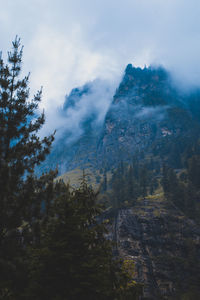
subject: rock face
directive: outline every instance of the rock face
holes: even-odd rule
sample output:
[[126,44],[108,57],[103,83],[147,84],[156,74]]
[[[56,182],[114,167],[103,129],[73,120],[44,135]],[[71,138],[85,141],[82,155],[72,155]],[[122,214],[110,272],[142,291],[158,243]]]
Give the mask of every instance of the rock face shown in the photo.
[[[52,152],[46,162],[46,166],[58,167],[60,174],[78,167],[83,168],[89,166],[94,169],[99,169],[103,168],[110,169],[115,168],[121,160],[129,162],[136,153],[153,153],[160,156],[160,150],[163,146],[167,152],[171,150],[167,148],[168,140],[177,140],[177,138],[184,138],[187,144],[189,139],[199,130],[199,120],[196,113],[200,110],[200,97],[197,91],[194,97],[181,95],[173,85],[169,75],[163,68],[135,68],[131,65],[128,65],[123,78],[115,94],[105,117],[104,122],[98,123],[100,112],[99,106],[95,104],[92,111],[88,110],[84,117],[79,125],[82,132],[79,138],[70,144],[66,144],[68,140],[73,139],[73,134],[68,132],[67,128],[63,130],[63,134],[52,150]],[[92,84],[87,84],[81,88],[74,89],[66,99],[63,109],[62,117],[69,116],[72,109],[79,109],[81,104],[89,100],[92,106],[96,100],[92,97],[101,97],[101,87],[96,83],[97,87],[94,88]],[[103,93],[108,97],[109,93],[106,88]],[[190,97],[190,105],[187,104]],[[175,149],[171,149],[174,153]],[[173,159],[177,163],[177,159]]]
[[[195,140],[199,137],[200,127],[199,115],[200,111],[200,95],[198,91],[193,95],[181,95],[172,84],[169,74],[161,68],[135,68],[128,64],[123,78],[114,96],[103,123],[99,126],[95,126],[98,113],[90,115],[83,119],[82,126],[83,132],[79,139],[70,145],[65,144],[68,137],[67,130],[55,146],[43,168],[47,166],[53,168],[58,165],[60,174],[78,168],[90,168],[96,171],[101,169],[110,170],[115,169],[121,160],[127,162],[131,161],[136,154],[141,161],[144,155],[149,158],[155,157],[158,164],[164,162],[176,169],[182,168],[179,155],[186,149],[190,142]],[[117,241],[119,256],[128,257],[134,260],[136,269],[135,280],[144,283],[144,299],[159,300],[163,299],[190,300],[200,299],[200,264],[199,260],[200,254],[200,229],[180,211],[171,204],[167,203],[161,195],[155,195],[138,201],[134,208],[120,209],[114,227],[114,237]],[[63,108],[63,114],[75,107],[80,101],[80,97],[85,97],[91,93],[91,86],[86,84],[83,88],[75,89],[70,94]]]
[[179,136],[186,138],[191,135],[191,129],[194,123],[191,113],[185,105],[185,100],[177,91],[170,81],[170,76],[164,69],[160,68],[155,69],[151,68],[135,68],[131,65],[128,65],[125,71],[125,75],[114,96],[112,104],[106,116],[104,126],[97,150],[97,157],[100,161],[104,161],[105,165],[109,167],[116,166],[121,161],[130,161],[132,156],[136,153],[144,152],[147,154],[152,153],[153,149],[158,149],[163,142],[168,139],[175,139]]
[[[128,209],[121,209],[118,214],[116,226],[116,236],[118,248],[118,255],[129,258],[135,261],[135,279],[140,282],[144,282],[144,296],[142,299],[156,300],[165,299],[197,299],[200,294],[199,279],[200,281],[200,265],[198,261],[200,254],[200,228],[192,221],[184,216],[178,209],[171,204],[166,203],[159,194],[139,201],[135,207]],[[190,289],[196,290],[196,294],[190,294]]]

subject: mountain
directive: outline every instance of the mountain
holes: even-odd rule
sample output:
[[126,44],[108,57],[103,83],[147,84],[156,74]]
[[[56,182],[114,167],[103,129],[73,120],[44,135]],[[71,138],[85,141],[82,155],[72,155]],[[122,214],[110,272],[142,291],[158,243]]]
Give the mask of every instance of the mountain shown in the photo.
[[[45,164],[41,166],[40,172],[50,167],[58,167],[60,177],[66,181],[72,179],[71,184],[75,184],[81,174],[82,169],[91,174],[89,183],[96,187],[102,182],[100,200],[106,201],[107,208],[106,214],[111,221],[108,234],[116,243],[116,254],[124,258],[132,259],[135,263],[135,280],[144,283],[144,295],[142,299],[149,300],[172,299],[189,300],[200,299],[199,283],[200,279],[200,179],[200,105],[200,93],[198,89],[186,92],[177,87],[169,73],[162,67],[136,68],[129,64],[126,68],[124,75],[111,100],[98,82],[92,82],[75,89],[67,96],[61,113],[63,117],[69,118],[71,111],[80,109],[81,104],[90,110],[80,119],[78,128],[74,123],[75,131],[63,127],[61,136],[56,142]],[[101,88],[108,101],[103,117],[99,118],[100,112],[105,102],[100,106],[93,104],[101,100]]]
[[172,204],[167,203],[163,198],[161,193],[153,196],[149,196],[144,199],[139,201],[133,208],[126,208],[120,209],[117,218],[116,234],[118,249],[118,254],[122,257],[134,260],[135,264],[135,279],[144,284],[144,299],[160,300],[163,299],[199,299],[200,293],[199,287],[200,273],[199,267],[200,247],[200,227],[188,218],[178,209]]
[[58,137],[55,142],[50,155],[38,171],[40,173],[50,168],[54,168],[58,167],[59,174],[62,174],[67,171],[77,168],[96,167],[95,160],[96,162],[96,152],[99,139],[101,133],[105,115],[106,112],[112,99],[112,88],[108,83],[101,80],[95,80],[92,82],[88,83],[81,87],[75,88],[67,95],[62,109],[60,112],[60,117],[63,121],[63,127],[58,132]]
[[171,140],[180,136],[189,137],[191,134],[191,127],[193,127],[193,122],[191,114],[185,106],[182,98],[173,86],[171,82],[169,74],[162,68],[152,69],[154,68],[146,68],[142,69],[133,67],[129,64],[126,69],[124,77],[114,96],[112,104],[106,116],[101,140],[98,149],[98,156],[105,160],[109,167],[116,166],[120,160],[129,161],[135,152],[140,152],[150,153],[157,150],[160,145],[169,139]]
[[83,168],[99,169],[103,168],[110,169],[116,168],[120,161],[131,161],[132,157],[136,154],[142,157],[149,154],[158,155],[162,161],[166,161],[170,164],[179,168],[181,167],[180,156],[187,146],[197,137],[199,130],[199,117],[200,107],[198,99],[200,99],[200,92],[196,91],[186,94],[181,93],[174,84],[169,73],[164,68],[136,68],[129,64],[126,69],[121,82],[115,93],[109,106],[104,120],[98,121],[100,108],[96,105],[93,110],[91,107],[95,101],[100,102],[100,97],[102,85],[101,85],[92,102],[87,103],[87,98],[92,96],[98,82],[89,83],[79,88],[73,89],[63,105],[62,117],[66,117],[66,124],[72,109],[79,109],[80,103],[88,109],[88,113],[83,116],[77,127],[78,120],[73,120],[75,129],[74,131],[70,131],[66,128],[62,129],[62,134],[55,144],[49,157],[41,169],[58,166],[59,173],[61,174],[78,167]]

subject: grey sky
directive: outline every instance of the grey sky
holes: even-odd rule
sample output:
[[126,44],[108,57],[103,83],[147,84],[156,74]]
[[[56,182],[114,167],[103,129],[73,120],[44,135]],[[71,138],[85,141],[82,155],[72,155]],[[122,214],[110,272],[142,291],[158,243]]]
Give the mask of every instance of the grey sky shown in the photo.
[[1,48],[5,53],[10,47],[11,41],[17,33],[20,36],[24,45],[24,68],[25,72],[31,71],[31,85],[33,92],[43,84],[44,88],[43,106],[47,109],[63,103],[65,94],[70,92],[73,87],[82,85],[89,80],[93,80],[98,77],[117,83],[125,67],[129,62],[140,66],[152,64],[161,64],[173,72],[177,79],[188,84],[200,84],[200,0],[194,0],[59,0],[0,0],[1,5],[0,16],[0,24]]

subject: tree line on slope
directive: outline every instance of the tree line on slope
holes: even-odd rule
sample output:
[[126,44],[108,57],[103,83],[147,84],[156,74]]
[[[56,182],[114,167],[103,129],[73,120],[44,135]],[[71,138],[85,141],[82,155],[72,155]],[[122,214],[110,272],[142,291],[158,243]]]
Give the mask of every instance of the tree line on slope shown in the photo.
[[152,158],[140,160],[136,154],[132,159],[132,163],[127,164],[121,161],[119,165],[116,169],[112,171],[112,177],[108,180],[106,171],[104,171],[103,178],[101,186],[101,192],[104,193],[104,199],[107,195],[107,205],[110,205],[114,210],[122,208],[130,207],[135,205],[139,197],[144,197],[150,194],[153,194],[158,187],[159,183],[160,165],[156,160]]
[[168,166],[164,165],[163,168],[162,181],[161,181],[166,199],[172,202],[190,218],[194,219],[198,223],[200,223],[200,160],[199,145],[200,141],[197,141],[195,146],[192,151],[192,148],[190,153],[191,153],[190,157],[186,160],[185,164],[185,168],[180,170],[176,174],[175,170]]
[[[186,138],[182,137],[182,143],[179,144],[180,140],[168,139],[162,143],[162,147],[156,153],[152,152],[152,155],[141,153],[136,153],[132,159],[132,163],[126,163],[121,161],[118,167],[111,171],[111,178],[108,180],[106,169],[104,170],[101,191],[103,192],[108,204],[117,209],[133,206],[137,203],[138,198],[153,194],[157,188],[161,185],[163,189],[166,200],[172,202],[188,216],[199,223],[200,221],[200,140],[197,135],[195,140],[193,136],[190,141]],[[170,151],[163,153],[164,145],[168,141],[175,153],[173,157]],[[173,163],[173,159],[177,158],[177,164]],[[182,150],[178,151],[181,146]]]

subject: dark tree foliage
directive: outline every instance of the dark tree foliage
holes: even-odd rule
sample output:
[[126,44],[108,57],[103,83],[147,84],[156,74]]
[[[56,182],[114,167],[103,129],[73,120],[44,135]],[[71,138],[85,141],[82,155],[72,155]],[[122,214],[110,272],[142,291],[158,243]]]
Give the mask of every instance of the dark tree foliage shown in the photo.
[[105,191],[107,190],[107,175],[105,170],[104,169],[103,179],[102,190]]
[[112,251],[112,243],[106,238],[107,230],[105,224],[101,221],[102,205],[97,204],[97,195],[86,183],[83,178],[80,188],[70,192],[69,187],[63,186],[59,196],[52,206],[52,210],[51,217],[43,228],[42,235],[42,241],[39,247],[32,247],[30,251],[31,267],[31,284],[28,290],[30,294],[26,295],[30,299],[61,299],[77,300],[80,299],[114,299],[137,299],[141,293],[141,287],[132,280],[127,268],[124,269],[121,262],[113,258]]
[[116,170],[115,170],[111,179],[110,184],[112,189],[111,198],[111,203],[115,211],[116,210],[127,206],[131,206],[135,204],[138,197],[144,197],[150,193],[152,194],[158,186],[157,177],[157,172],[154,168],[154,163],[152,158],[149,162],[145,161],[138,161],[135,157],[130,165],[125,165],[122,161],[119,166]]
[[[53,135],[40,139],[37,134],[38,131],[44,123],[44,113],[37,115],[36,112],[42,94],[41,90],[36,93],[32,100],[29,100],[29,75],[21,79],[19,77],[21,69],[22,57],[22,48],[20,45],[20,39],[16,37],[13,43],[12,51],[8,53],[8,60],[7,65],[0,57],[0,275],[1,279],[0,284],[0,298],[10,297],[10,290],[18,290],[22,266],[20,262],[20,256],[24,249],[23,240],[23,234],[24,224],[29,223],[30,227],[34,219],[36,220],[36,209],[39,213],[41,205],[41,198],[36,200],[35,186],[39,185],[37,191],[39,194],[41,178],[38,182],[33,176],[34,167],[44,160],[47,153],[53,140]],[[42,190],[44,191],[48,185],[43,185]]]
[[62,183],[55,182],[56,172],[52,171],[37,178],[34,174],[34,168],[41,163],[49,152],[54,135],[40,139],[37,134],[44,122],[44,112],[40,116],[36,113],[41,97],[41,90],[37,92],[33,99],[29,101],[29,75],[22,79],[19,78],[22,60],[22,49],[20,45],[20,41],[16,36],[12,51],[8,53],[8,61],[7,65],[0,58],[0,299],[10,300],[53,299],[57,300],[76,299],[137,299],[142,290],[132,279],[127,269],[123,267],[121,261],[113,260],[112,249],[112,244],[106,237],[107,230],[101,219],[102,207],[96,203],[96,194],[87,185],[84,178],[80,188],[72,191]]
[[199,224],[200,220],[200,186],[199,182],[200,166],[200,156],[194,155],[188,159],[186,164],[187,168],[183,170],[177,175],[173,169],[167,166],[163,166],[163,171],[161,183],[163,187],[164,193],[167,200],[172,202],[189,217],[195,219]]

